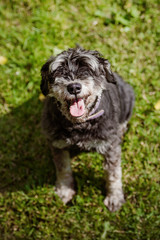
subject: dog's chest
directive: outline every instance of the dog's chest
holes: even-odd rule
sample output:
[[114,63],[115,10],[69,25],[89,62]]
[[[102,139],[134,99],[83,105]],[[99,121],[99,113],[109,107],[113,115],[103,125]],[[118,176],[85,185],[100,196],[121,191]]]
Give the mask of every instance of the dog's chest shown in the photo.
[[85,151],[95,151],[102,154],[105,154],[110,145],[110,143],[106,141],[102,140],[91,140],[79,141],[76,143],[73,142],[69,139],[65,139],[67,140],[57,140],[52,142],[52,146],[61,149],[67,148],[78,147],[80,150]]
[[105,154],[110,145],[110,143],[106,141],[102,140],[89,140],[87,141],[81,141],[77,143],[77,145],[80,149],[90,151],[95,151],[102,154]]

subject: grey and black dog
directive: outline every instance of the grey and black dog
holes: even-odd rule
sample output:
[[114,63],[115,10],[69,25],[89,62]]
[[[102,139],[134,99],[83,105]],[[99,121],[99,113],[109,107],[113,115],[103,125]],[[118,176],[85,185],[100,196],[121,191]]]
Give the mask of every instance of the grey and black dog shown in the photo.
[[42,119],[42,123],[43,129],[46,134],[50,144],[56,169],[57,178],[56,185],[56,192],[65,204],[70,201],[75,193],[73,177],[70,162],[70,153],[77,152],[77,150],[88,151],[96,151],[104,156],[104,168],[107,194],[104,203],[110,211],[115,211],[119,209],[124,202],[124,196],[122,188],[121,155],[121,140],[123,135],[126,130],[127,123],[131,115],[134,102],[134,94],[131,86],[123,81],[121,77],[117,74],[112,72],[108,60],[104,59],[98,51],[90,51],[77,47],[63,52],[55,57],[51,57],[43,66],[41,70],[42,79],[41,86],[42,93],[46,96],[45,104]]

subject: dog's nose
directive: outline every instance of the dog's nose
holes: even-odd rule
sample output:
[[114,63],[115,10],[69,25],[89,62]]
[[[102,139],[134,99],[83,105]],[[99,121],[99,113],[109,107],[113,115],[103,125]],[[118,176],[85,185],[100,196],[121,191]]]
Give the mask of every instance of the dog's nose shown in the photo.
[[82,87],[80,83],[71,83],[73,84],[69,84],[67,87],[68,92],[71,94],[79,94],[81,91]]

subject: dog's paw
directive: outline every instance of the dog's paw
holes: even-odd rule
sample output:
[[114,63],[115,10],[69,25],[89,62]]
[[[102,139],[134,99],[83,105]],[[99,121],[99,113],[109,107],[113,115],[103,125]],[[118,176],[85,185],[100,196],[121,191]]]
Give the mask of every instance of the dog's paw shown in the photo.
[[105,206],[110,210],[108,211],[114,212],[118,210],[119,210],[119,209],[125,202],[123,194],[121,195],[109,195],[105,198],[104,202]]
[[63,185],[64,186],[56,187],[55,189],[55,193],[60,197],[64,204],[66,204],[72,199],[75,194],[75,190],[73,188]]

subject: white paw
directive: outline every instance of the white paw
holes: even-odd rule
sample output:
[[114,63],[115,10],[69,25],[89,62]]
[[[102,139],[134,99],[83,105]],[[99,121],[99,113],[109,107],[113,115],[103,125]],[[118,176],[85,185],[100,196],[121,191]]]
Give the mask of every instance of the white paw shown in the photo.
[[122,195],[118,195],[119,194],[115,195],[109,195],[105,198],[104,203],[107,208],[112,212],[114,212],[118,210],[119,210],[119,209],[125,202],[123,194]]
[[70,201],[73,197],[75,193],[75,190],[70,187],[63,185],[59,187],[56,187],[55,192],[61,199],[63,202],[65,204]]

